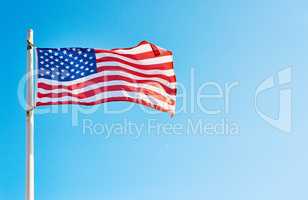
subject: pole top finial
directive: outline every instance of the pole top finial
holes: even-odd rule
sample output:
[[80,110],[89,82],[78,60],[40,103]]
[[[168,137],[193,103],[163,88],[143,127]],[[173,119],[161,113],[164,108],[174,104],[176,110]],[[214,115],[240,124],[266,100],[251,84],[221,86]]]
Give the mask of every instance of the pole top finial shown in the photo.
[[28,40],[31,40],[32,43],[33,37],[33,29],[29,28],[31,29],[28,29],[27,34],[28,32]]

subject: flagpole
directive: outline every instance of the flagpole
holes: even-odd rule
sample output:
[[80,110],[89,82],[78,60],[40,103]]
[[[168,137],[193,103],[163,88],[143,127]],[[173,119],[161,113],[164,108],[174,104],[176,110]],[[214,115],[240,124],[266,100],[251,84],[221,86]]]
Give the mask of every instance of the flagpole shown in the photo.
[[28,200],[34,200],[34,132],[33,127],[34,129],[33,110],[34,107],[33,102],[33,56],[34,58],[33,53],[34,53],[33,48],[33,30],[29,28],[27,35],[27,93],[26,100],[27,98],[26,113],[26,190],[25,199]]

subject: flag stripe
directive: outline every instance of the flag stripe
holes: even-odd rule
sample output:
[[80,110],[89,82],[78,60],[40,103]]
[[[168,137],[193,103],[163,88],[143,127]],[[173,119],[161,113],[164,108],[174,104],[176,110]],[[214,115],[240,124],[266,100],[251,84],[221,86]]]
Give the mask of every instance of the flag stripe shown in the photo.
[[146,52],[152,51],[152,49],[149,43],[145,41],[143,42],[142,42],[138,45],[135,47],[128,48],[124,48],[112,49],[111,51],[123,54],[138,54]]
[[174,110],[167,109],[161,106],[152,104],[152,103],[147,102],[140,99],[130,98],[131,97],[126,97],[120,96],[122,97],[114,97],[101,99],[93,102],[88,102],[70,101],[65,101],[41,102],[37,102],[37,106],[57,105],[70,104],[75,104],[87,106],[97,105],[98,104],[110,102],[115,102],[119,101],[124,102],[130,102],[139,104],[155,109],[163,112],[167,112],[173,114],[174,114]]
[[94,96],[98,93],[101,93],[111,91],[118,91],[137,92],[141,92],[147,95],[150,95],[154,97],[159,100],[164,101],[171,105],[175,105],[175,101],[170,98],[166,97],[163,95],[154,91],[147,89],[143,88],[139,88],[125,85],[112,85],[110,86],[105,86],[90,90],[78,93],[66,92],[57,93],[53,92],[45,93],[38,92],[38,98],[49,97],[51,98],[68,96],[75,97],[79,99],[83,99]]
[[175,76],[174,71],[173,69],[162,69],[164,70],[156,69],[140,69],[132,67],[132,66],[117,62],[99,62],[101,63],[97,63],[97,65],[98,69],[105,66],[116,66],[124,68],[137,72],[145,74],[161,74],[167,76]]
[[[78,84],[79,85],[83,87],[86,83],[87,85],[99,82],[104,82],[112,80],[117,80],[120,76],[129,79],[132,83],[140,81],[142,82],[146,82],[152,83],[150,82],[157,83],[154,85],[159,85],[163,87],[165,86],[166,87],[171,89],[175,89],[176,88],[175,84],[176,85],[175,81],[167,81],[158,77],[149,77],[151,78],[136,76],[136,75],[121,71],[102,71],[104,72],[99,72],[95,74],[91,75],[90,74],[88,79],[84,78],[79,79],[71,81],[61,82],[47,79],[43,78],[40,78],[40,83],[50,84],[61,85],[68,87],[78,87]],[[124,79],[119,79],[122,80]]]
[[137,64],[137,63],[128,62],[127,60],[122,59],[114,57],[103,57],[96,59],[97,64],[98,63],[103,62],[117,62],[132,66],[133,67],[144,70],[154,70],[152,69],[164,70],[173,69],[173,63],[171,62],[159,63],[153,64],[149,64],[154,62],[153,61],[153,60],[147,63],[147,65],[143,65],[142,63]]
[[41,80],[38,84],[38,88],[41,88],[46,90],[59,89],[63,89],[72,90],[79,89],[96,84],[113,81],[123,81],[131,83],[140,84],[146,84],[161,89],[163,89],[167,94],[174,95],[176,94],[176,90],[175,88],[171,88],[161,84],[161,83],[156,81],[150,80],[138,80],[129,78],[124,76],[114,75],[112,76],[103,76],[82,82],[70,85],[57,84],[56,82],[48,80]]
[[[139,60],[150,58],[153,58],[155,55],[153,51],[147,51],[134,54],[127,54],[116,52],[112,50],[95,49],[95,53],[99,55],[101,53],[110,53],[115,55],[119,55],[124,57],[132,59]],[[168,51],[165,51],[160,53],[160,56],[168,56],[172,55],[172,53]]]
[[104,58],[117,58],[130,63],[140,65],[152,65],[165,63],[172,62],[172,56],[170,55],[164,56],[160,56],[149,58],[138,60],[129,58],[125,56],[120,55],[112,53],[96,53],[96,59],[99,61]]
[[103,66],[105,67],[101,67],[97,68],[97,71],[100,72],[112,72],[110,71],[125,72],[139,77],[146,78],[158,78],[167,81],[171,82],[175,82],[175,76],[167,76],[163,74],[159,74],[143,73],[138,72],[128,69],[118,66]]
[[53,86],[50,88],[44,89],[47,87],[38,87],[37,93],[38,92],[39,93],[45,94],[50,93],[58,93],[69,92],[73,94],[77,94],[82,93],[93,90],[97,90],[102,87],[113,86],[119,86],[124,85],[132,87],[139,88],[142,90],[147,89],[160,94],[175,101],[175,95],[169,94],[165,92],[163,88],[156,87],[149,84],[136,83],[132,83],[125,81],[119,80],[115,80],[117,81],[111,81],[99,83],[83,87],[82,88],[68,89],[61,87],[57,87]]
[[159,106],[167,110],[173,111],[174,109],[174,105],[170,105],[167,103],[163,101],[157,99],[152,96],[146,95],[143,93],[139,92],[115,91],[111,91],[103,93],[99,93],[93,96],[87,98],[81,99],[74,97],[67,96],[63,97],[57,97],[51,98],[45,97],[39,98],[38,102],[42,103],[63,102],[71,102],[69,101],[84,103],[80,105],[87,105],[87,103],[91,104],[92,103],[99,101],[103,101],[103,99],[123,97],[127,97],[128,98],[141,100],[150,104],[154,105]]

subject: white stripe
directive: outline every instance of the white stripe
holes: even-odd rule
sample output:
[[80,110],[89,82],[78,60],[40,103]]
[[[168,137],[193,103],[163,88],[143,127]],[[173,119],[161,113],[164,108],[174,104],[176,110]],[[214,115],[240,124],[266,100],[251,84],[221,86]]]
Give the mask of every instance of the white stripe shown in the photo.
[[158,93],[167,98],[171,99],[175,101],[176,97],[175,95],[171,95],[165,92],[163,88],[156,87],[148,84],[132,83],[124,81],[118,80],[120,81],[111,81],[99,83],[87,86],[83,88],[71,90],[65,89],[57,89],[47,90],[42,88],[38,88],[37,90],[38,92],[43,94],[54,93],[59,93],[68,92],[76,95],[82,93],[100,88],[101,87],[117,85],[123,85],[138,88],[142,89],[142,88],[150,90]]
[[119,58],[120,59],[134,64],[143,65],[151,65],[158,64],[169,63],[173,61],[173,59],[172,55],[163,56],[151,58],[141,60],[137,60],[125,57],[126,56],[123,56],[111,53],[96,53],[96,59],[99,59],[105,57]]
[[117,53],[126,54],[138,54],[147,52],[152,51],[152,49],[150,45],[148,44],[145,44],[138,46],[134,48],[125,50],[126,49],[111,50]]
[[90,80],[94,78],[100,77],[106,75],[104,76],[111,75],[119,75],[133,79],[138,80],[143,80],[156,81],[170,88],[171,89],[175,89],[176,87],[176,83],[174,82],[169,82],[163,79],[157,77],[151,78],[142,77],[131,74],[126,72],[118,71],[105,71],[97,73],[96,73],[85,77],[70,81],[59,81],[42,78],[40,78],[39,77],[38,82],[40,82],[48,84],[55,84],[60,85],[67,86],[75,84],[82,83],[88,80]]
[[135,68],[131,66],[118,62],[111,62],[107,61],[105,62],[101,62],[97,63],[97,67],[108,66],[118,66],[134,71],[145,74],[159,74],[169,76],[174,76],[174,70],[172,69],[158,70],[160,69],[152,69],[146,70]]
[[94,96],[88,98],[82,99],[67,96],[58,98],[52,98],[46,97],[38,99],[38,103],[58,102],[73,101],[79,102],[90,103],[107,98],[116,97],[128,97],[136,99],[139,99],[151,104],[158,105],[163,108],[169,110],[175,110],[175,106],[159,100],[152,96],[149,96],[142,93],[131,92],[121,91],[109,91],[111,92],[100,93]]

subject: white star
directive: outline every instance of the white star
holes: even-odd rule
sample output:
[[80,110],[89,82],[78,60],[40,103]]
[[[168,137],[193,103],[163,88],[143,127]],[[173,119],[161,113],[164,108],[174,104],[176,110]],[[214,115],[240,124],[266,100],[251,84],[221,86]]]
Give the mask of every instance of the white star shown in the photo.
[[85,57],[87,57],[87,54],[82,55]]
[[93,63],[90,63],[90,66],[93,66]]
[[82,63],[83,61],[83,59],[78,60]]
[[81,74],[83,77],[84,73],[84,72],[82,72]]
[[92,55],[90,58],[89,56],[89,59],[93,59]]
[[82,54],[82,51],[79,50],[78,53],[79,55]]
[[94,72],[93,68],[91,71],[90,69],[90,72]]
[[73,58],[76,60],[79,58],[77,56]]
[[85,68],[86,71],[90,70],[88,69],[90,68]]
[[48,60],[50,59],[45,59],[46,62],[50,61]]
[[69,66],[65,66],[66,69],[69,69]]
[[85,66],[80,66],[80,69],[83,69],[84,67]]
[[72,65],[75,63],[72,61],[69,63]]
[[58,56],[58,52],[55,52],[54,55],[57,56]]
[[62,62],[59,64],[64,65],[64,63]]
[[41,56],[39,57],[42,59],[45,57]]
[[47,64],[44,66],[48,68],[49,66],[49,64]]
[[61,79],[64,79],[66,77],[61,76]]
[[66,76],[70,76],[70,74],[68,73],[66,73]]
[[75,67],[78,67],[79,65],[80,64],[76,64]]
[[72,72],[73,72],[76,70],[74,69],[69,70]]
[[73,55],[74,54],[69,54],[69,57],[72,57]]
[[50,56],[50,59],[53,59],[53,56]]
[[87,51],[90,52],[92,50],[88,48]]
[[56,69],[52,67],[51,70],[54,71]]
[[71,78],[75,78],[74,74],[73,76],[72,74]]
[[52,50],[48,50],[49,53],[52,53]]
[[43,54],[47,56],[49,54],[46,52]]
[[63,54],[67,54],[67,51],[65,50],[63,50]]
[[40,64],[44,64],[44,61],[41,61]]

